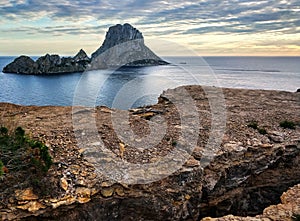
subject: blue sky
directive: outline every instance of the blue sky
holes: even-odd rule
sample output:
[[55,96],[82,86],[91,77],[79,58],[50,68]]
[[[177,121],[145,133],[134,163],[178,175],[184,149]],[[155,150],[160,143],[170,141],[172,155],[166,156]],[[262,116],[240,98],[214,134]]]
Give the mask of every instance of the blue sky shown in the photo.
[[41,55],[47,53],[56,53],[64,55],[74,55],[81,47],[89,54],[96,50],[101,44],[109,27],[116,24],[130,23],[143,33],[147,45],[160,55],[264,55],[300,55],[300,0],[257,1],[235,0],[192,0],[185,1],[173,0],[125,0],[121,1],[93,0],[0,0],[0,55],[17,55],[21,54],[34,55]]

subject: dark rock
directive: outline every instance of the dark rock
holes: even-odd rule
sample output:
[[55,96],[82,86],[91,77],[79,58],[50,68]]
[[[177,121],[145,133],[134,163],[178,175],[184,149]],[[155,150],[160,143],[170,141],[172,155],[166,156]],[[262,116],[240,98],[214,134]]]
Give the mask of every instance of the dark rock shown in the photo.
[[95,58],[102,53],[111,48],[119,44],[133,40],[141,39],[143,42],[143,37],[142,33],[133,27],[129,24],[125,24],[123,25],[117,24],[117,25],[110,27],[106,35],[106,37],[101,47],[96,51],[92,54],[92,58]]
[[90,62],[90,58],[89,58],[86,53],[82,48],[75,56],[73,59],[75,62],[85,62],[89,63]]
[[141,32],[129,24],[122,25],[118,24],[109,28],[104,41],[101,47],[96,51],[92,55],[92,69],[105,69],[110,67],[133,66],[133,67],[140,66],[167,65],[168,63],[164,61],[160,58],[145,45],[143,36]]
[[299,93],[300,91],[300,87],[299,90],[298,88],[296,92]]
[[14,60],[13,62],[4,67],[3,72],[6,73],[17,73],[28,74],[32,74],[32,72],[36,72],[37,70],[37,66],[36,64],[30,57],[22,55]]
[[41,57],[35,62],[31,58],[27,56],[21,56],[17,58],[11,63],[4,67],[3,72],[6,73],[30,74],[36,75],[49,74],[58,74],[78,72],[85,72],[86,68],[90,62],[90,59],[82,49],[81,49],[74,58],[69,57],[67,58],[63,57],[62,59],[59,55],[51,55],[47,54]]

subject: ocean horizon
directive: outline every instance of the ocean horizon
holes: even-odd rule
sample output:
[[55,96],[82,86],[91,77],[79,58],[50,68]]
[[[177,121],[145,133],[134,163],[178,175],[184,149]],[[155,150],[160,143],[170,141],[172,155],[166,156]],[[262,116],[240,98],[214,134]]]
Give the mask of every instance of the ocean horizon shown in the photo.
[[[41,76],[33,75],[6,74],[2,73],[3,67],[14,60],[17,56],[0,56],[0,82],[2,89],[0,92],[0,102],[5,102],[23,105],[52,106],[72,106],[74,103],[74,95],[80,94],[81,86],[87,87],[84,92],[89,91],[93,96],[80,100],[81,104],[87,106],[95,105],[96,106],[105,106],[123,109],[138,107],[157,103],[157,98],[163,91],[167,89],[185,85],[197,85],[233,88],[276,90],[295,92],[300,86],[300,57],[282,56],[206,56],[202,57],[176,56],[161,57],[172,64],[171,65],[135,68],[123,68],[116,70],[103,70],[80,73]],[[120,103],[114,102],[120,93],[127,95],[128,99]],[[35,59],[39,56],[31,56]]]

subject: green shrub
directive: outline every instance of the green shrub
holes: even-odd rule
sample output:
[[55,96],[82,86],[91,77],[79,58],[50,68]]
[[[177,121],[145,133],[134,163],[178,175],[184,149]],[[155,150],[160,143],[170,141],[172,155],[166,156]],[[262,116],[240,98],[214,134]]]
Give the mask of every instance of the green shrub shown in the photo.
[[266,129],[262,128],[260,128],[259,127],[258,132],[263,135],[267,134],[267,133]]
[[256,130],[261,134],[263,135],[267,134],[267,133],[266,129],[262,128],[259,128],[258,123],[253,121],[251,122],[247,125],[247,126]]
[[247,126],[254,129],[258,129],[258,123],[256,122],[250,122]]
[[172,146],[176,146],[177,145],[177,141],[173,141],[172,144]]
[[0,134],[5,135],[8,133],[8,129],[5,127],[0,127]]
[[295,129],[296,128],[296,124],[293,122],[285,120],[286,121],[284,121],[280,123],[280,127],[287,129]]
[[21,127],[17,127],[14,132],[10,133],[6,128],[2,127],[0,129],[0,159],[3,165],[10,171],[20,171],[25,170],[29,168],[34,168],[36,173],[47,172],[52,164],[52,159],[48,151],[48,147],[39,141],[33,140],[27,136],[26,136],[25,132]]

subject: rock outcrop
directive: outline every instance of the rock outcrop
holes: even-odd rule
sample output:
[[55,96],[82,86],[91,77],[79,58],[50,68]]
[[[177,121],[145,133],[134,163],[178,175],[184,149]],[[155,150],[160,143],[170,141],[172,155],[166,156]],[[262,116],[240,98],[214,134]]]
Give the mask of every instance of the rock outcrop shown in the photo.
[[47,54],[37,59],[37,62],[33,61],[30,57],[26,56],[21,56],[17,58],[11,63],[4,67],[3,72],[6,73],[10,73],[27,74],[32,75],[55,74],[71,73],[78,72],[84,72],[90,62],[90,59],[85,52],[81,49],[76,56],[72,57],[62,57],[62,58],[58,55],[51,55]]
[[81,49],[75,57],[62,58],[57,55],[52,55],[46,54],[45,56],[41,57],[35,62],[29,56],[21,56],[17,58],[11,63],[4,67],[3,72],[7,73],[30,74],[34,75],[49,74],[57,74],[79,72],[83,72],[87,70],[117,68],[124,66],[139,67],[143,66],[164,65],[169,64],[160,58],[145,45],[142,33],[129,24],[119,25],[110,27],[106,35],[106,37],[101,47],[92,54],[92,58],[90,59],[85,52]]
[[[219,217],[232,214],[226,217],[217,219],[207,218],[203,220],[254,220],[273,220],[290,221],[292,217],[300,214],[299,200],[300,196],[300,173],[299,167],[300,159],[300,114],[299,93],[257,90],[223,89],[226,105],[226,126],[220,147],[215,150],[214,157],[207,166],[202,167],[202,163],[206,161],[205,151],[214,149],[214,145],[207,145],[210,136],[212,117],[211,105],[205,92],[215,89],[208,87],[204,90],[199,86],[186,86],[163,92],[157,105],[126,111],[122,111],[101,107],[73,112],[71,107],[28,107],[5,104],[0,104],[0,113],[2,120],[15,118],[22,127],[31,132],[33,137],[46,143],[54,159],[54,164],[43,181],[49,184],[46,195],[40,196],[36,186],[32,188],[25,188],[12,182],[9,173],[2,178],[0,188],[0,212],[2,220],[117,220],[200,220],[206,217]],[[80,148],[74,133],[74,119],[78,119],[80,126],[91,125],[91,121],[85,119],[86,113],[91,113],[97,125],[97,134],[107,149],[113,152],[117,158],[134,164],[143,165],[156,161],[165,156],[176,146],[185,146],[189,142],[179,138],[183,129],[176,105],[169,99],[174,93],[180,95],[183,89],[189,93],[195,102],[201,122],[197,138],[197,143],[189,158],[179,170],[160,180],[147,184],[133,184],[119,183],[96,171],[94,162],[85,157],[93,143]],[[118,125],[126,131],[127,119],[131,127],[137,135],[137,140],[149,134],[149,125],[159,128],[160,122],[153,120],[161,117],[166,120],[168,127],[165,135],[155,147],[141,150],[121,141],[117,135],[112,120],[112,115],[118,112],[131,115],[128,119],[119,118]],[[287,120],[297,123],[295,129],[287,129],[280,127],[280,122]],[[103,167],[109,164],[113,159],[99,155],[94,156],[96,161],[100,159]],[[93,134],[90,130],[84,131],[77,127],[78,132],[89,141]],[[266,134],[250,126],[254,120],[259,127],[266,130]],[[139,171],[142,179],[143,173],[158,173],[154,170]],[[210,101],[219,97],[218,93],[210,93]],[[190,112],[184,114],[195,121]],[[179,155],[170,161],[177,163]],[[178,101],[186,98],[177,96]],[[188,128],[189,133],[194,128]],[[274,135],[279,139],[272,139]],[[245,218],[236,216],[250,216]],[[159,173],[165,173],[162,169]]]
[[129,24],[122,25],[118,24],[109,28],[104,41],[101,47],[92,54],[92,69],[99,69],[114,68],[124,66],[145,66],[160,65],[164,65],[169,64],[160,58],[145,45],[143,36],[141,32]]

